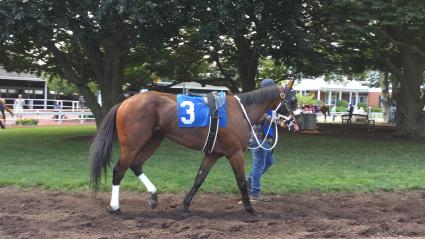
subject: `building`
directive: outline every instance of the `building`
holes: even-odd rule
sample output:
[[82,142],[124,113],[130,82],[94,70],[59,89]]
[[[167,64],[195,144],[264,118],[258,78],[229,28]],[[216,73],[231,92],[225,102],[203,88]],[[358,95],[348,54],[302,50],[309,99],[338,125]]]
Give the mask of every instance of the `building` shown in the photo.
[[359,81],[331,82],[325,81],[323,77],[315,79],[304,79],[294,84],[294,89],[300,94],[305,95],[312,94],[319,100],[328,105],[335,105],[338,100],[345,100],[351,104],[356,105],[361,102],[365,103],[372,107],[381,107],[381,98],[382,94],[380,88],[371,88],[363,84]]
[[24,74],[13,72],[8,72],[0,67],[0,94],[3,96],[1,97],[6,99],[6,103],[9,105],[13,104],[13,99],[16,98],[20,93],[27,102],[27,108],[45,108],[48,94],[47,87],[47,83],[45,80],[33,75],[28,74]]

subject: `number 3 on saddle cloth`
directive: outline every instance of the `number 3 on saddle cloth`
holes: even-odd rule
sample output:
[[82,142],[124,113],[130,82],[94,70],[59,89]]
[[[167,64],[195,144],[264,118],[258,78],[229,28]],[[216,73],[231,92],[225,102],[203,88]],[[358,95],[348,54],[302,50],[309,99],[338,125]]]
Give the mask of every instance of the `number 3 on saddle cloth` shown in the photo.
[[[226,128],[227,124],[226,105],[226,98],[224,92],[212,92],[207,97],[199,96],[177,95],[178,124],[178,126],[183,128],[198,127],[205,127],[209,126],[208,136],[204,146],[203,151],[210,153],[213,150],[217,135],[218,128],[222,128]],[[217,120],[211,117],[212,112],[216,112],[214,115],[218,120],[218,126],[217,128]]]

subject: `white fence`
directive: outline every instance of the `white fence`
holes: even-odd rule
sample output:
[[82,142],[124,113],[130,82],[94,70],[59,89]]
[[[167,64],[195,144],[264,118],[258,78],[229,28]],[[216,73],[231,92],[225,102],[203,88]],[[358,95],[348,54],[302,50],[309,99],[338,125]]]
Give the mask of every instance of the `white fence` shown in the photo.
[[[85,109],[79,110],[31,110],[24,109],[22,113],[18,113],[14,112],[15,116],[11,118],[9,114],[7,118],[6,117],[7,124],[15,124],[16,120],[23,119],[35,119],[41,121],[47,122],[51,121],[55,122],[60,125],[64,122],[75,121],[79,122],[80,124],[84,124],[88,122],[93,122],[94,118],[92,112]],[[8,112],[5,113],[8,114]]]
[[[43,99],[27,99],[23,98],[25,101],[25,105],[24,105],[26,109],[53,109],[55,108],[55,104],[59,105],[62,109],[66,110],[67,109],[73,111],[75,111],[85,107],[85,105],[80,105],[79,101],[67,100],[61,100],[47,99],[46,101]],[[13,108],[15,98],[4,98],[6,102],[6,105],[12,108]]]

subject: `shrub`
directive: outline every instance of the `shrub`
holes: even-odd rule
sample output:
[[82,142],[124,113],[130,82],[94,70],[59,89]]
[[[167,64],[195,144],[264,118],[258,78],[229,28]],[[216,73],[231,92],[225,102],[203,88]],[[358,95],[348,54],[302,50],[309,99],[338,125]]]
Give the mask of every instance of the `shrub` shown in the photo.
[[336,106],[336,112],[347,112],[347,110],[348,112],[347,107],[338,106],[337,108]]
[[368,109],[368,104],[364,102],[359,102],[357,105],[357,107],[360,109],[362,106],[365,111],[369,110]]
[[371,110],[371,112],[382,112],[382,108],[378,107],[372,107]]
[[339,100],[336,102],[336,106],[339,107],[343,107],[347,108],[348,106],[348,102],[345,100]]
[[34,125],[38,125],[38,120],[36,119],[19,119],[17,120],[16,121],[16,125],[21,125],[25,126]]
[[300,95],[302,94],[297,94],[297,100],[299,105],[313,105],[315,100],[314,98],[315,98],[314,94],[309,94],[306,96]]

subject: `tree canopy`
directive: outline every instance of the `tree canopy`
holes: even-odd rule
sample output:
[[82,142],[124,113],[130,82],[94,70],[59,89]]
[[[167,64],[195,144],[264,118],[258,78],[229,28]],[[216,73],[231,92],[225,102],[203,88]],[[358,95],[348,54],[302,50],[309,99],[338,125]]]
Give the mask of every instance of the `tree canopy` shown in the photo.
[[[9,70],[34,72],[39,73],[56,74],[73,83],[84,97],[99,123],[110,107],[123,100],[124,71],[134,58],[140,61],[140,57],[131,57],[145,48],[153,48],[177,31],[179,19],[184,15],[184,9],[174,5],[174,0],[156,1],[141,1],[135,0],[117,1],[85,0],[36,0],[32,1],[18,0],[6,0],[0,2],[0,19],[2,23],[0,27],[0,62]],[[102,105],[97,104],[95,95],[90,90],[87,84],[92,81],[96,81],[102,94]]]
[[[291,76],[346,74],[352,75],[359,74],[369,68],[391,73],[393,77],[392,91],[397,103],[398,135],[425,136],[425,118],[423,114],[425,99],[420,87],[424,82],[425,60],[425,2],[417,0],[408,1],[394,0],[343,0],[337,1],[315,0],[264,1],[204,0],[166,0],[162,1],[124,0],[115,1],[109,0],[2,0],[0,5],[0,63],[8,70],[32,72],[60,77],[73,83],[84,97],[99,123],[108,110],[123,99],[123,88],[128,87],[137,87],[157,78],[168,79],[175,81],[192,81],[225,84],[236,92],[241,85],[243,92],[254,89],[258,78],[273,77],[277,80]],[[102,93],[102,105],[98,104],[94,93],[89,87],[90,82],[94,82]]]
[[425,58],[425,1],[403,1],[397,0],[383,1],[361,0],[357,1],[343,0],[328,4],[322,14],[321,21],[315,22],[320,24],[323,38],[327,43],[327,51],[332,53],[335,64],[346,72],[358,72],[368,68],[376,69],[391,73],[395,80],[392,85],[392,93],[397,102],[397,135],[425,136],[425,119],[423,111],[425,99],[421,91],[421,86],[424,82]]

